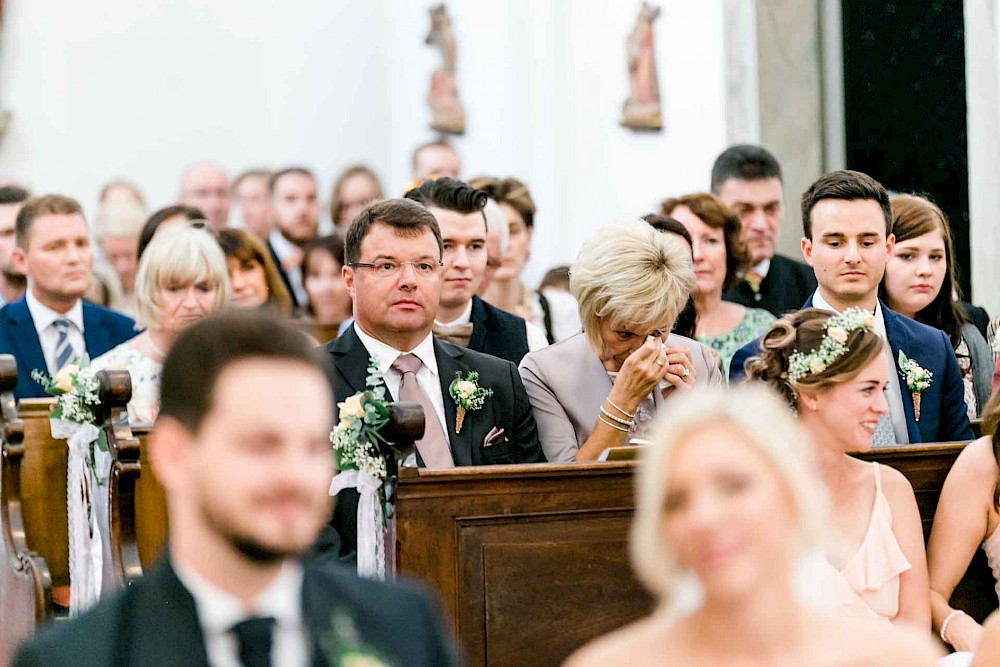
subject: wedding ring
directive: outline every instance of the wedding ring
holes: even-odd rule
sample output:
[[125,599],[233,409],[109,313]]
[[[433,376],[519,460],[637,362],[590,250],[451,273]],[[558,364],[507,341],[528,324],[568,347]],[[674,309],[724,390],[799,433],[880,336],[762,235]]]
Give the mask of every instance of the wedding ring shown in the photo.
[[690,370],[686,367],[684,367],[684,370],[681,377],[685,378],[689,377],[690,374]]
[[661,367],[665,365],[665,361],[661,360],[656,360],[656,364]]

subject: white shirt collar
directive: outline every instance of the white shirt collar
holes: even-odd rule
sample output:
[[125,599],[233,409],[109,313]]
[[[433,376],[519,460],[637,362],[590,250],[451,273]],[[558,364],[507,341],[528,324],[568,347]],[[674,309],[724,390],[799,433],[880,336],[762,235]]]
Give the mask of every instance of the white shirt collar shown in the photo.
[[[880,300],[876,300],[876,305],[873,314],[875,325],[875,331],[882,339],[887,339],[887,334]],[[813,296],[812,303],[813,307],[834,312],[840,312],[825,300],[818,289],[817,289]]]
[[58,319],[68,319],[80,332],[84,332],[84,326],[82,312],[82,300],[78,299],[72,308],[63,315],[44,305],[37,299],[29,288],[25,294],[26,304],[35,326],[36,330],[39,334],[46,330]]
[[178,577],[194,598],[200,624],[207,638],[220,634],[227,634],[235,624],[252,616],[274,617],[278,627],[300,627],[303,621],[301,598],[303,571],[300,562],[286,558],[275,579],[254,599],[250,610],[236,597],[212,584],[193,569],[175,561],[172,564]]
[[275,253],[279,259],[285,258],[292,250],[296,249],[295,245],[283,236],[279,230],[275,229],[270,234],[268,239]]
[[363,331],[355,320],[353,327],[355,331],[371,357],[375,358],[380,373],[384,376],[398,356],[402,354],[411,353],[418,357],[421,361],[431,372],[434,377],[438,377],[438,369],[433,344],[433,335],[430,331],[426,337],[416,347],[408,351],[400,351],[373,337]]
[[754,266],[753,270],[763,278],[767,275],[771,262],[771,258],[766,258]]
[[441,326],[449,326],[470,323],[473,303],[471,297],[470,299],[461,315],[451,322],[442,322],[435,319],[435,323]]

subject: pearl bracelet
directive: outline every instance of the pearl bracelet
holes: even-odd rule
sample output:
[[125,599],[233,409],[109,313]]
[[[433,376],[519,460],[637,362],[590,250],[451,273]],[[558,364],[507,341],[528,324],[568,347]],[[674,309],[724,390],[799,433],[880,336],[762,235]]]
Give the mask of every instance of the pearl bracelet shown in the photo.
[[946,644],[951,644],[945,635],[948,625],[956,616],[965,614],[965,612],[961,610],[954,610],[948,614],[942,623],[939,634],[942,641]]

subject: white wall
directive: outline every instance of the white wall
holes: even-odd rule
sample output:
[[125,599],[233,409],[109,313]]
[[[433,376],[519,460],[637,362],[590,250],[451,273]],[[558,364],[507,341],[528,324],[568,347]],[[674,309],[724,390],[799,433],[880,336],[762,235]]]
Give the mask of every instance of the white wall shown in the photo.
[[[78,197],[92,212],[100,184],[122,175],[139,183],[153,207],[172,203],[183,164],[197,159],[216,158],[234,172],[252,166],[310,165],[327,185],[348,162],[367,160],[382,176],[388,193],[397,193],[409,180],[409,151],[432,136],[425,99],[438,52],[424,45],[431,0],[290,0],[191,0],[157,3],[128,0],[14,0],[7,5],[0,57],[0,104],[14,113],[11,126],[0,142],[0,176],[27,183],[37,191],[59,191]],[[528,182],[540,208],[529,278],[535,281],[550,265],[572,261],[579,244],[599,226],[654,210],[664,196],[707,188],[711,162],[725,144],[726,124],[722,0],[664,1],[657,25],[657,58],[666,127],[661,134],[638,134],[618,126],[621,103],[628,93],[624,40],[634,24],[639,3],[620,0],[451,0],[449,8],[458,37],[460,94],[467,111],[467,135],[454,141],[465,160],[465,174],[517,175]]]

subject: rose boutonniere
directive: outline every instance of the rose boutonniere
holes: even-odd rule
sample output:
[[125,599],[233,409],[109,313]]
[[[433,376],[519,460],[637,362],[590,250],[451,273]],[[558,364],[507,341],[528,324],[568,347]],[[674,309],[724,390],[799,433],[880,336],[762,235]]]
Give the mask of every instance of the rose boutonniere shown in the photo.
[[377,650],[364,644],[351,616],[344,609],[337,609],[332,613],[330,628],[318,638],[320,648],[331,667],[389,667],[390,663],[382,659]]
[[899,369],[902,374],[911,393],[914,409],[914,413],[915,421],[919,421],[920,417],[921,393],[931,386],[932,373],[923,368],[913,360],[909,359],[901,349],[898,355],[898,363]]
[[475,371],[471,371],[463,378],[460,372],[456,373],[456,379],[449,385],[449,394],[455,402],[457,407],[455,433],[459,434],[462,428],[466,412],[481,409],[484,404],[486,398],[493,395],[493,390],[481,388],[478,384],[479,374]]

